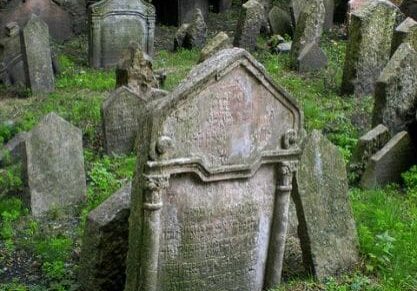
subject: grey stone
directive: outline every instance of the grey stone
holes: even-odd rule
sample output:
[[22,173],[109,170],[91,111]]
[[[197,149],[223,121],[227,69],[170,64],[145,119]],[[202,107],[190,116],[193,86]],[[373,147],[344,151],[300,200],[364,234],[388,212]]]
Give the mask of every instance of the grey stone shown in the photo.
[[408,17],[395,29],[393,37],[392,44],[391,54],[394,54],[397,49],[402,43],[407,42],[416,50],[417,48],[417,22],[411,18],[409,17]]
[[28,135],[28,133],[26,132],[23,132],[19,133],[8,142],[4,147],[3,151],[0,151],[0,165],[10,162],[12,163],[21,162],[26,160],[26,153],[25,142]]
[[361,178],[368,162],[371,157],[377,152],[391,139],[391,135],[387,127],[381,124],[379,124],[360,138],[352,155],[349,166],[350,172],[355,173],[359,179]]
[[292,35],[293,33],[293,29],[291,17],[288,13],[288,12],[276,6],[274,6],[270,11],[268,14],[269,23],[271,28],[271,32],[274,34],[286,35]]
[[319,280],[346,272],[352,271],[359,260],[358,249],[358,240],[356,230],[348,195],[348,184],[345,164],[342,156],[338,149],[315,129],[306,140],[300,162],[300,166],[296,176],[296,187],[293,196],[296,207],[299,224],[299,235],[303,252],[303,260],[307,269]]
[[124,50],[128,48],[131,42],[137,43],[142,50],[149,55],[153,57],[154,47],[155,13],[154,7],[150,4],[141,0],[104,0],[89,6],[89,59],[90,65],[96,68],[110,68],[116,66],[123,54]]
[[333,26],[333,20],[334,16],[335,4],[334,0],[324,0],[325,12],[325,20],[323,25],[323,29],[326,30],[330,30]]
[[415,146],[406,130],[398,133],[379,151],[372,156],[369,161],[360,183],[363,188],[368,189],[374,188],[379,186],[383,186],[390,183],[397,183],[401,182],[401,174],[409,169],[413,165],[417,162]]
[[257,0],[250,0],[242,5],[234,40],[234,46],[243,48],[247,50],[254,50],[256,47],[256,42],[259,35],[260,35],[261,29],[264,24],[265,19],[264,17],[265,13],[264,8]]
[[47,24],[39,17],[32,15],[32,17],[25,26],[22,31],[22,49],[25,68],[27,87],[35,94],[52,92],[55,88],[55,83],[53,70],[50,44],[49,39],[49,30]]
[[25,169],[27,180],[29,206],[33,216],[39,216],[54,208],[63,208],[77,203],[85,199],[86,191],[86,181],[84,167],[82,140],[82,136],[81,131],[54,113],[50,113],[43,118],[37,126],[30,131],[26,141],[26,157],[27,159]]
[[297,134],[301,128],[301,111],[284,90],[276,86],[259,63],[243,49],[226,49],[195,67],[178,87],[166,97],[149,103],[143,113],[137,139],[142,141],[138,150],[138,165],[132,188],[132,207],[130,219],[129,247],[127,263],[127,291],[140,289],[145,290],[249,290],[258,291],[276,286],[280,281],[287,229],[288,209],[292,179],[300,152],[297,141]]
[[375,101],[372,124],[374,125],[382,123],[388,127],[389,131],[393,134],[406,129],[415,122],[415,113],[417,109],[417,52],[407,43],[403,43],[396,51],[382,72],[377,82],[374,99]]
[[209,0],[179,0],[175,1],[157,0],[153,0],[152,2],[154,6],[155,4],[158,20],[161,24],[179,26],[185,23],[189,23],[192,21],[195,9],[200,9],[204,17],[206,18],[208,14],[209,8]]
[[307,2],[304,0],[290,0],[290,8],[292,19],[294,26],[296,26],[299,17],[304,5]]
[[218,33],[215,37],[208,41],[206,45],[201,51],[199,62],[202,62],[211,57],[215,54],[221,50],[225,49],[230,48],[232,47],[231,40],[228,35],[224,32],[223,31]]
[[174,49],[177,49],[181,47],[187,49],[200,48],[200,49],[204,47],[207,35],[207,27],[200,9],[195,9],[193,18],[192,22],[183,24],[178,30],[175,36],[174,43]]
[[290,53],[292,44],[292,42],[286,42],[278,44],[277,48],[277,52],[280,53]]
[[[305,55],[310,53],[317,54],[317,49],[313,51],[315,43],[317,46],[319,45],[321,36],[323,31],[323,27],[325,16],[325,8],[322,0],[312,0],[304,5],[299,17],[296,28],[295,34],[292,45],[291,50],[290,56],[293,67],[300,70],[298,60],[301,56],[302,52]],[[303,50],[308,46],[312,46],[307,50]]]
[[187,35],[188,30],[190,26],[190,24],[189,23],[185,23],[181,25],[177,31],[174,38],[174,50],[176,50],[182,47],[183,47],[185,39]]
[[128,220],[130,212],[131,183],[128,183],[96,208],[89,213],[85,227],[80,258],[80,266],[78,280],[82,290],[87,291],[120,291],[124,290],[125,280],[126,258],[128,249],[128,228],[129,224]]
[[134,148],[136,133],[138,129],[140,109],[144,106],[147,96],[139,95],[127,87],[123,86],[115,90],[104,102],[101,109],[102,114],[103,130],[105,145],[105,151],[109,154],[128,154],[132,152]]
[[325,54],[321,48],[315,43],[310,43],[304,47],[300,53],[299,57],[297,59],[297,67],[299,72],[306,72],[313,71],[321,69],[327,65],[327,58]]
[[391,44],[397,16],[399,9],[393,4],[384,0],[371,0],[352,13],[344,67],[342,83],[342,92],[346,94],[353,94],[359,97],[372,94],[374,93],[375,85],[377,79],[390,58]]

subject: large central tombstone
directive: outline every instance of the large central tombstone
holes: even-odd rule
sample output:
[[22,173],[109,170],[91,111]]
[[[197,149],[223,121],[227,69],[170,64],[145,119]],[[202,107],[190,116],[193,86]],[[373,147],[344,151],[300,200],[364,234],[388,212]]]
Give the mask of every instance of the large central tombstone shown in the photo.
[[138,44],[143,51],[152,56],[154,48],[155,10],[152,5],[141,0],[104,0],[89,6],[89,57],[90,65],[97,68],[107,68],[116,66],[123,53],[129,46],[133,42]]
[[169,290],[261,290],[275,286],[280,283],[287,225],[289,199],[293,176],[300,154],[296,136],[301,128],[301,114],[299,108],[284,90],[274,85],[262,66],[244,50],[235,48],[224,50],[197,66],[177,89],[164,98],[150,102],[142,111],[138,135],[138,165],[132,191],[132,207],[130,219],[129,251],[127,262],[127,281],[126,290],[160,291]]

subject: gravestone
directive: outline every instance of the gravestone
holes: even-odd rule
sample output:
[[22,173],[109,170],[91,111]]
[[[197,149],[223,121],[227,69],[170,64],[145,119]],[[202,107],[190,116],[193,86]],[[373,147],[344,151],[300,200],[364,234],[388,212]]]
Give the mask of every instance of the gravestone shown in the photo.
[[306,72],[318,70],[326,66],[327,64],[327,57],[323,51],[318,45],[318,44],[313,42],[307,45],[301,50],[300,54],[297,59],[296,66],[299,72]]
[[349,166],[350,171],[356,174],[359,180],[361,178],[370,158],[384,146],[391,138],[390,132],[386,126],[379,124],[360,138],[353,153]]
[[344,160],[338,149],[329,141],[317,131],[313,131],[306,139],[296,180],[297,184],[293,196],[296,207],[299,224],[298,231],[303,252],[303,260],[306,267],[314,276],[320,280],[346,272],[352,271],[359,260],[357,234],[348,195],[348,182]]
[[39,216],[52,209],[65,207],[79,202],[85,199],[86,191],[86,181],[84,169],[84,165],[82,139],[81,131],[54,113],[50,113],[43,118],[37,126],[30,131],[26,141],[26,165],[25,170],[27,179],[28,195],[26,198],[30,203],[29,207],[33,216]]
[[55,87],[54,72],[53,74],[51,51],[49,39],[49,30],[47,24],[39,17],[32,15],[32,17],[25,26],[22,31],[22,50],[25,69],[27,86],[31,91],[31,92],[36,94],[41,93],[46,93],[54,91]]
[[[323,24],[323,28],[324,30],[328,30],[332,28],[335,9],[335,1],[333,0],[323,0],[323,2],[325,9],[325,19]],[[310,1],[302,0],[291,0],[289,6],[290,4],[291,15],[294,26],[298,23],[298,20],[302,10],[303,9],[305,4],[309,2]]]
[[258,291],[276,286],[280,281],[287,226],[288,210],[292,179],[300,152],[297,142],[297,133],[301,128],[301,114],[297,106],[283,89],[277,87],[265,73],[265,69],[245,51],[240,49],[226,49],[195,67],[184,81],[169,95],[148,105],[139,128],[139,138],[143,141],[138,147],[138,165],[132,188],[132,207],[130,219],[129,248],[127,264],[127,291],[134,290],[249,290]]
[[379,186],[383,186],[390,183],[399,183],[402,181],[401,174],[406,171],[417,162],[415,147],[409,135],[406,131],[403,131],[398,133],[379,151],[370,158],[360,183],[363,188],[368,189],[374,188]]
[[388,127],[389,131],[393,134],[403,130],[407,130],[409,126],[415,123],[415,113],[417,109],[417,52],[411,47],[409,43],[403,43],[396,51],[382,72],[377,82],[374,98],[375,102],[372,121],[373,125],[381,123]]
[[391,44],[397,16],[399,10],[395,5],[388,1],[382,0],[371,0],[360,7],[351,14],[351,23],[349,29],[349,37],[347,45],[343,75],[342,84],[342,92],[345,94],[353,94],[360,97],[374,93],[376,80],[389,60],[391,51]]
[[232,48],[232,46],[231,41],[229,37],[225,32],[221,31],[216,35],[213,39],[209,40],[205,47],[201,50],[200,57],[199,61],[200,63],[211,57],[218,52],[224,49],[231,48]]
[[193,11],[196,9],[200,9],[204,17],[206,18],[208,14],[209,8],[209,0],[177,0],[173,1],[159,0],[153,0],[151,4],[155,5],[158,21],[165,25],[179,26],[185,23],[191,22],[193,18]]
[[141,0],[104,0],[89,6],[89,59],[90,65],[96,68],[108,68],[116,66],[124,51],[128,47],[131,42],[137,43],[142,50],[152,57],[154,50],[155,9],[152,5]]
[[131,183],[127,184],[89,213],[85,227],[80,258],[80,266],[78,280],[82,290],[87,291],[124,291],[125,279],[126,260],[128,244],[128,220],[130,212],[130,205]]
[[238,22],[234,40],[234,46],[243,48],[247,50],[254,50],[256,47],[256,43],[257,39],[260,34],[262,26],[264,26],[265,18],[265,14],[264,7],[256,0],[250,0],[245,3],[242,6]]
[[139,124],[140,110],[145,104],[147,96],[143,96],[139,95],[127,87],[123,86],[115,90],[104,102],[101,109],[103,126],[103,130],[105,145],[105,151],[109,154],[130,154],[134,148],[135,139]]
[[174,43],[174,49],[177,49],[181,47],[188,49],[198,48],[200,49],[204,47],[206,41],[207,33],[207,26],[205,22],[204,18],[200,9],[195,9],[193,18],[191,22],[183,24],[178,30],[175,36]]
[[393,37],[392,45],[391,54],[394,54],[397,49],[402,43],[407,42],[416,50],[417,48],[417,22],[411,18],[409,17],[408,17],[395,29]]
[[[319,69],[327,63],[327,59],[325,62],[316,62],[314,57],[319,56],[323,59],[324,54],[319,46],[320,40],[323,30],[323,26],[325,18],[325,8],[322,0],[312,0],[304,5],[299,17],[296,28],[294,38],[292,43],[290,55],[292,66],[298,70],[303,71],[311,69]],[[300,67],[300,57],[303,61]]]
[[281,8],[277,6],[275,6],[269,11],[268,16],[268,18],[272,34],[284,35],[283,36],[287,34],[291,36],[293,33],[293,27],[291,17],[288,13],[288,12]]

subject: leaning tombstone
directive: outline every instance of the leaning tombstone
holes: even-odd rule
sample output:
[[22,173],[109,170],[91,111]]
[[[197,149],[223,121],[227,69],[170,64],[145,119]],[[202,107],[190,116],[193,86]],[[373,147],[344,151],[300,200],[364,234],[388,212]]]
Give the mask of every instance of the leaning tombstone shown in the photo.
[[415,146],[410,136],[406,131],[403,131],[398,133],[379,151],[370,158],[360,183],[362,188],[369,189],[385,185],[391,183],[397,183],[401,182],[401,174],[406,171],[417,162]]
[[338,149],[318,131],[313,131],[305,142],[299,168],[296,174],[297,187],[293,194],[294,201],[296,206],[299,225],[298,231],[303,252],[303,260],[307,270],[320,280],[346,272],[352,271],[359,260],[358,247],[358,241],[355,224],[349,200],[347,175],[344,160]]
[[393,37],[392,44],[391,54],[394,54],[397,49],[402,43],[407,42],[416,50],[417,48],[417,22],[411,18],[409,17],[408,17],[395,29]]
[[351,21],[349,29],[349,36],[343,74],[342,85],[341,87],[344,94],[353,94],[359,97],[375,93],[374,92],[376,80],[389,60],[391,51],[391,44],[397,16],[399,10],[395,5],[388,1],[384,0],[372,0],[362,5],[351,14]]
[[152,57],[154,50],[155,9],[152,5],[141,0],[104,0],[89,6],[89,59],[90,65],[96,68],[107,68],[116,66],[124,51],[128,47],[131,42],[138,43],[142,50]]
[[229,37],[225,32],[221,31],[216,35],[213,39],[209,40],[205,47],[201,50],[200,57],[199,61],[200,63],[211,57],[218,52],[224,49],[231,48],[232,48],[232,46],[231,41]]
[[[155,5],[157,17],[159,22],[165,25],[179,26],[185,23],[191,22],[193,17],[193,11],[196,9],[200,9],[204,17],[207,18],[209,10],[209,0],[178,0],[174,1],[160,0],[153,0],[151,4]],[[227,0],[218,0],[223,2],[227,2]]]
[[87,291],[124,291],[125,278],[126,260],[128,244],[128,220],[130,212],[130,205],[131,183],[129,183],[123,187],[112,195],[95,209],[90,212],[87,219],[82,242],[78,280],[82,290]]
[[44,117],[36,127],[30,131],[25,141],[26,155],[25,175],[27,179],[28,195],[25,200],[29,201],[29,206],[33,216],[39,216],[52,209],[57,208],[63,208],[77,203],[85,199],[86,191],[86,183],[84,167],[83,151],[81,130],[75,127],[54,113],[50,113]]
[[247,50],[254,50],[256,47],[256,43],[257,39],[260,34],[262,26],[263,26],[265,21],[264,14],[264,7],[256,0],[250,0],[245,3],[242,6],[238,22],[234,40],[234,46],[243,48]]
[[268,18],[272,34],[285,35],[292,35],[293,33],[293,27],[291,17],[289,13],[283,9],[277,6],[275,6],[269,11],[268,16]]
[[184,82],[165,98],[152,102],[144,112],[138,135],[143,142],[138,146],[138,166],[132,189],[132,206],[130,219],[129,248],[127,263],[127,290],[251,290],[258,291],[274,287],[280,282],[287,226],[289,200],[293,176],[300,152],[296,134],[301,130],[301,114],[297,106],[284,90],[274,85],[262,66],[245,51],[237,48],[224,50],[194,68]]
[[40,18],[34,15],[31,18],[26,24],[21,33],[23,58],[24,62],[27,86],[31,91],[33,93],[46,93],[54,91],[55,85],[54,75],[52,65],[51,49],[49,39],[49,30],[47,24]]
[[396,51],[382,72],[377,82],[374,99],[375,101],[373,115],[373,125],[381,123],[388,127],[391,133],[394,134],[400,131],[409,129],[415,122],[415,113],[417,109],[417,52],[411,47],[409,43],[403,43]]
[[140,113],[141,108],[145,105],[147,96],[139,95],[126,86],[122,86],[117,89],[106,99],[102,105],[101,111],[103,127],[103,131],[105,144],[105,151],[109,154],[128,154],[133,152],[136,135],[136,131],[138,130]]

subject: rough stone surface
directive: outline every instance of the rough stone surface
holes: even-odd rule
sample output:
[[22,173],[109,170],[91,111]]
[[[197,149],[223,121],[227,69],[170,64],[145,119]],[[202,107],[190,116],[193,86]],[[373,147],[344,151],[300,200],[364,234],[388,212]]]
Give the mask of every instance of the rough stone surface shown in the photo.
[[265,13],[264,8],[257,0],[250,0],[242,5],[234,40],[234,46],[243,48],[250,51],[256,49],[256,41],[260,33],[265,20],[264,17]]
[[26,160],[25,159],[26,150],[25,147],[25,141],[28,135],[27,132],[23,132],[19,133],[8,142],[4,147],[2,151],[0,151],[0,166],[6,162],[6,160],[13,163]]
[[188,23],[192,21],[195,9],[200,9],[204,17],[207,17],[209,9],[209,0],[179,0],[175,1],[159,0],[153,0],[152,2],[156,9],[158,21],[166,25],[170,25],[179,26],[185,23]]
[[136,133],[138,129],[140,109],[145,106],[146,96],[139,95],[127,87],[123,86],[117,89],[103,102],[101,111],[102,115],[103,129],[105,144],[105,149],[108,154],[130,154],[134,148]]
[[332,28],[333,26],[333,20],[334,16],[335,4],[334,0],[323,0],[325,8],[325,20],[323,25],[323,29],[326,30],[328,30]]
[[375,85],[377,79],[390,58],[392,37],[396,22],[397,14],[400,10],[393,4],[384,0],[372,0],[363,5],[351,14],[351,23],[349,29],[349,38],[347,46],[342,84],[342,92],[346,94],[354,94],[359,97],[372,94],[374,93]]
[[52,92],[55,88],[55,83],[53,70],[50,44],[49,39],[49,30],[47,24],[40,18],[36,16],[32,16],[22,31],[22,45],[23,57],[25,68],[27,86],[34,94]]
[[392,134],[408,129],[411,124],[415,123],[415,113],[417,109],[417,52],[407,43],[403,43],[396,51],[382,72],[376,84],[375,97],[375,102],[373,114],[373,125],[381,123],[387,126]]
[[323,27],[325,16],[325,8],[322,0],[312,0],[304,5],[299,17],[296,28],[295,34],[292,45],[291,50],[290,56],[292,64],[295,68],[300,69],[298,65],[298,59],[302,53],[310,55],[309,51],[315,54],[318,50],[303,50],[308,46],[319,45],[321,36],[323,31]]
[[196,9],[194,12],[194,16],[191,23],[186,23],[181,26],[176,33],[174,40],[174,49],[177,49],[181,47],[188,49],[199,48],[203,48],[205,44],[207,35],[207,26],[204,20],[204,18],[200,10]]
[[132,207],[130,221],[129,248],[127,266],[127,290],[225,290],[249,290],[258,291],[276,286],[280,281],[287,228],[288,209],[292,178],[300,152],[297,141],[297,133],[301,128],[301,114],[297,106],[281,88],[275,86],[261,65],[245,51],[240,49],[226,49],[194,68],[187,77],[174,91],[164,98],[149,103],[143,113],[138,138],[143,141],[138,147],[138,165],[132,188]]
[[130,212],[131,182],[113,194],[109,198],[96,208],[89,213],[85,228],[80,259],[79,282],[81,286],[81,290],[88,291],[123,291],[126,277],[125,273],[128,242],[128,220]]
[[122,56],[124,51],[132,42],[137,43],[142,50],[152,57],[154,49],[155,10],[152,5],[141,0],[104,0],[89,6],[89,61],[91,66],[98,68],[104,68],[115,67]]
[[396,134],[382,149],[372,156],[368,163],[360,183],[363,188],[368,189],[374,188],[379,186],[383,186],[390,183],[397,183],[401,182],[401,174],[409,169],[413,165],[417,162],[415,146],[406,130]]
[[182,47],[183,47],[186,36],[189,29],[190,25],[189,23],[185,23],[181,25],[177,31],[174,38],[174,49],[176,50]]
[[327,65],[327,58],[325,54],[321,48],[315,43],[311,43],[306,45],[300,53],[299,57],[297,59],[297,67],[299,72],[306,72],[313,71],[321,69]]
[[271,28],[271,31],[273,34],[286,35],[284,34],[291,35],[293,34],[293,27],[291,17],[288,13],[288,12],[276,6],[274,6],[270,11],[268,14],[269,23]]
[[407,42],[416,50],[417,50],[417,22],[411,18],[409,17],[408,17],[395,29],[392,42],[392,46],[391,53],[394,54],[397,49],[402,43]]
[[50,113],[44,117],[41,121],[35,128],[31,130],[26,140],[26,172],[28,191],[31,211],[34,216],[40,216],[45,212],[54,208],[60,208],[77,203],[85,199],[86,189],[86,181],[84,167],[82,140],[82,136],[81,131],[54,113]]
[[317,131],[313,131],[305,142],[296,179],[297,183],[293,196],[296,207],[299,224],[299,235],[303,252],[303,260],[307,268],[317,278],[321,280],[327,277],[336,275],[353,270],[359,259],[357,233],[348,196],[348,184],[346,170],[343,157],[335,146]]
[[150,92],[151,88],[158,88],[158,82],[155,77],[153,72],[152,65],[152,59],[139,48],[132,46],[127,49],[127,50],[120,61],[116,69],[116,87],[126,86],[128,87],[137,94],[141,96],[146,96]]
[[202,62],[211,57],[215,54],[221,50],[225,49],[230,48],[232,47],[231,40],[228,35],[224,32],[219,32],[215,37],[208,41],[206,45],[201,51],[199,62]]
[[360,138],[353,153],[349,166],[350,171],[356,174],[358,178],[362,177],[363,173],[370,158],[377,152],[391,139],[391,135],[387,127],[381,124],[379,124]]

